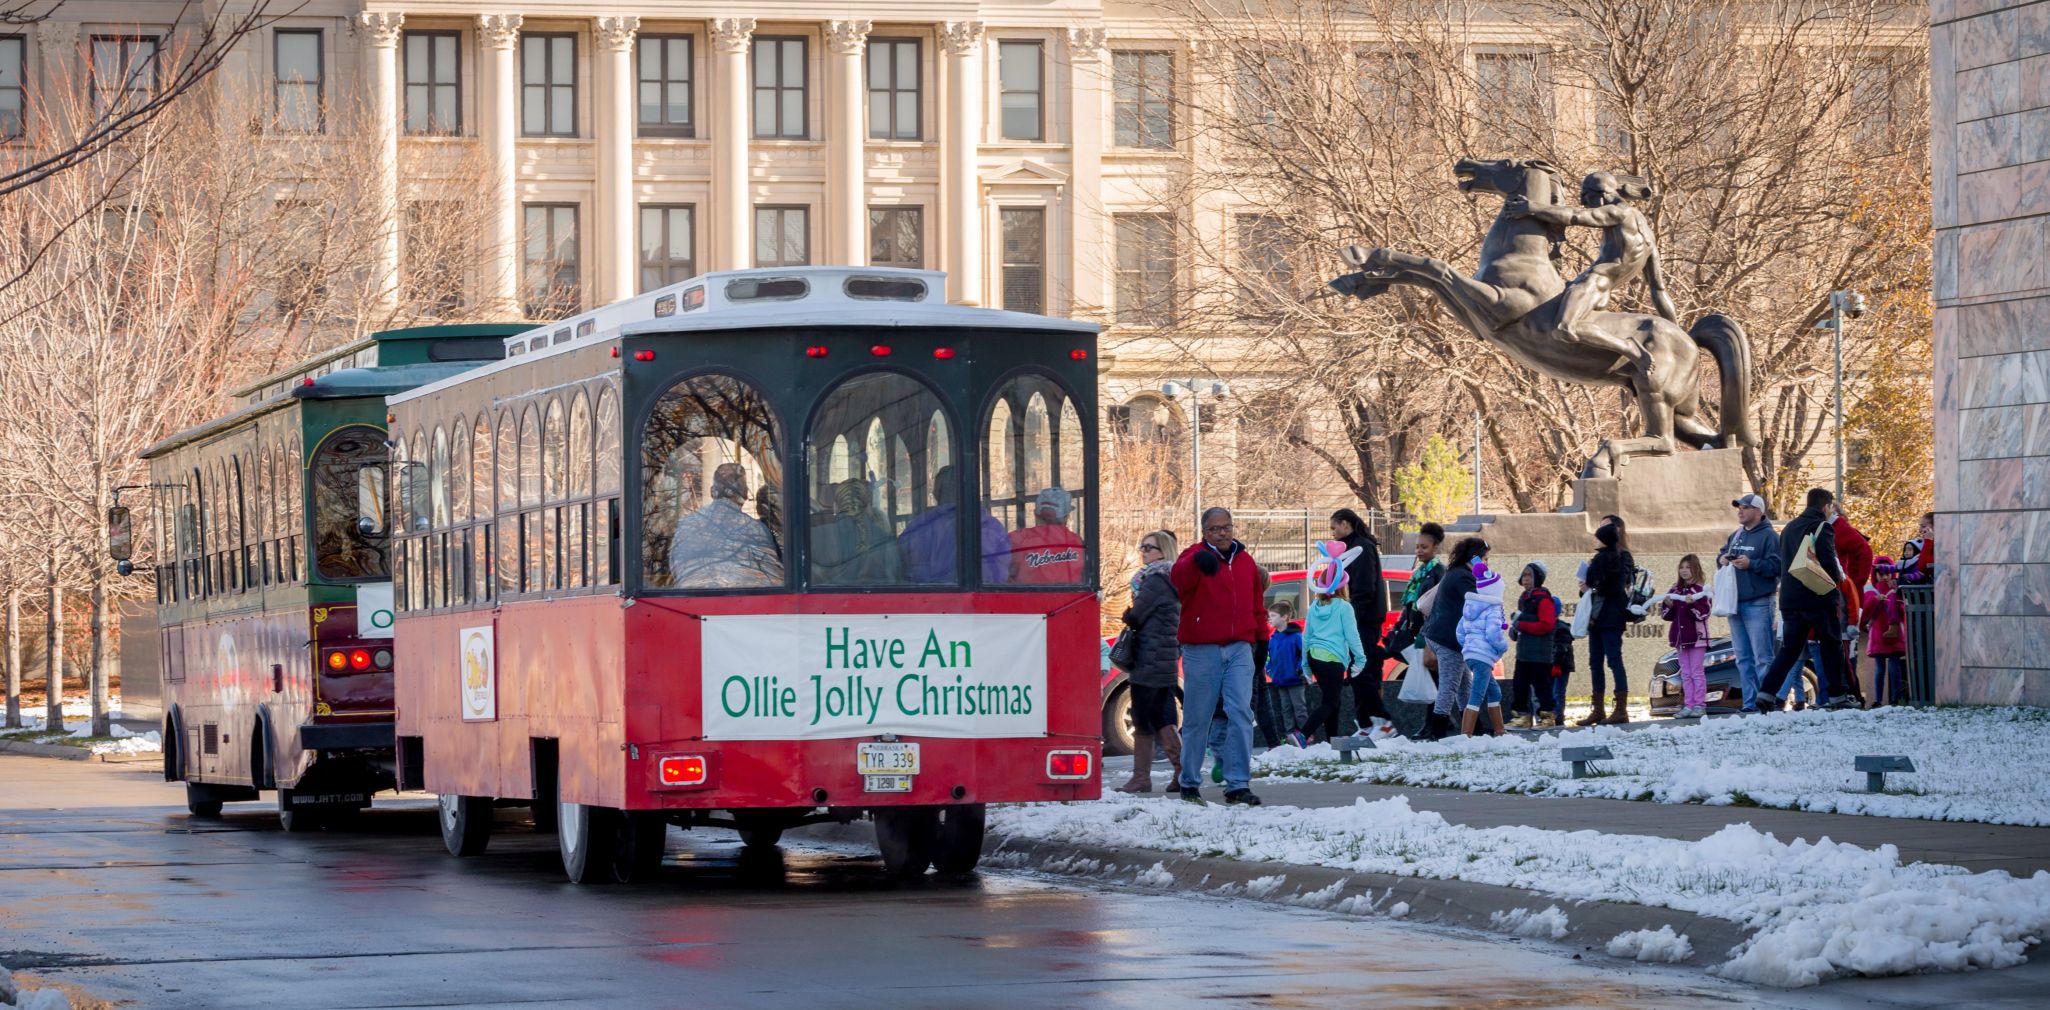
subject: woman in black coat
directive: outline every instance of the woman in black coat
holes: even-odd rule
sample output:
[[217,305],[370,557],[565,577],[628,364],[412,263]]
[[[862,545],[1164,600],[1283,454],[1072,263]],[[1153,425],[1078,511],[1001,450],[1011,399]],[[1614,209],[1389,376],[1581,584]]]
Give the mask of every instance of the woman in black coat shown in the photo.
[[1384,700],[1382,634],[1387,611],[1387,594],[1377,542],[1359,515],[1351,508],[1342,508],[1331,514],[1330,534],[1351,548],[1360,548],[1360,553],[1347,568],[1347,583],[1360,638],[1366,657],[1366,665],[1351,681],[1358,733],[1371,731],[1370,719],[1393,722]]
[[[1592,713],[1576,724],[1584,726],[1606,723],[1627,723],[1627,678],[1622,659],[1622,640],[1629,621],[1629,591],[1635,575],[1634,557],[1622,546],[1623,530],[1619,520],[1605,523],[1594,532],[1600,546],[1588,563],[1586,584],[1593,595],[1591,602],[1594,609],[1589,622],[1588,644],[1591,681],[1594,695]],[[1605,666],[1615,679],[1613,711],[1605,709]]]
[[1133,663],[1128,673],[1134,736],[1134,769],[1131,777],[1117,789],[1129,793],[1144,793],[1152,790],[1151,768],[1156,746],[1167,756],[1178,781],[1181,747],[1176,692],[1180,668],[1177,632],[1181,610],[1180,598],[1169,579],[1169,570],[1178,553],[1178,540],[1171,531],[1157,530],[1142,537],[1138,546],[1143,566],[1132,576],[1132,605],[1123,613],[1123,622],[1135,638]]

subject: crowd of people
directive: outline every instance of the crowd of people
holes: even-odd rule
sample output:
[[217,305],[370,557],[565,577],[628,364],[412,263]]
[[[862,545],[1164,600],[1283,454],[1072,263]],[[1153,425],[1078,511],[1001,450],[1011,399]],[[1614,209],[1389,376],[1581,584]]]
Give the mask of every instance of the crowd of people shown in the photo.
[[[1319,543],[1306,573],[1309,602],[1299,621],[1290,602],[1264,603],[1270,576],[1235,533],[1229,509],[1205,510],[1199,542],[1183,550],[1168,529],[1147,533],[1138,544],[1142,565],[1131,578],[1132,604],[1123,614],[1136,746],[1134,771],[1121,791],[1151,792],[1154,754],[1167,758],[1179,796],[1199,801],[1205,754],[1215,754],[1211,778],[1224,786],[1226,803],[1258,805],[1248,785],[1255,732],[1271,747],[1285,741],[1299,746],[1340,736],[1341,700],[1350,684],[1357,733],[1373,737],[1397,732],[1383,695],[1384,667],[1398,659],[1431,703],[1420,733],[1423,739],[1565,724],[1566,679],[1575,671],[1575,639],[1584,638],[1594,704],[1579,726],[1629,722],[1629,683],[1621,644],[1632,623],[1664,620],[1682,682],[1681,718],[1707,714],[1706,664],[1712,615],[1728,617],[1744,708],[1759,713],[1808,704],[1803,665],[1819,671],[1812,704],[1834,708],[1905,701],[1905,614],[1898,588],[1933,577],[1933,519],[1929,514],[1898,560],[1875,553],[1826,489],[1809,490],[1803,512],[1778,529],[1766,518],[1766,501],[1751,493],[1732,501],[1738,524],[1706,566],[1696,553],[1680,558],[1668,589],[1654,593],[1652,574],[1637,567],[1623,517],[1603,515],[1594,532],[1595,550],[1578,568],[1574,608],[1546,585],[1551,573],[1541,560],[1520,567],[1512,606],[1503,573],[1489,566],[1492,547],[1483,536],[1465,536],[1441,559],[1447,536],[1440,524],[1424,522],[1415,536],[1414,563],[1393,621],[1387,621],[1378,545],[1357,513],[1343,508],[1331,516],[1331,539]],[[1873,663],[1870,699],[1849,666],[1859,653]],[[1512,672],[1506,699],[1495,672],[1506,663]]]

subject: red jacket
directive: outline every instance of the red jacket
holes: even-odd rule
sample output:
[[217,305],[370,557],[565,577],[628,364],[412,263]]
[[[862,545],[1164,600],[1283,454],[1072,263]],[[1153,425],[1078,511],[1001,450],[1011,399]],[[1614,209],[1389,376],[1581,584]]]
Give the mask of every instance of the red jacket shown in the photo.
[[1868,539],[1853,527],[1844,516],[1840,515],[1832,522],[1838,560],[1844,573],[1861,594],[1872,577],[1874,565],[1874,554]]
[[[1199,542],[1183,552],[1170,568],[1170,580],[1183,604],[1177,638],[1184,645],[1219,645],[1240,642],[1251,643],[1261,638],[1266,622],[1259,568],[1243,545],[1234,540],[1229,561],[1218,555],[1207,543]],[[1194,560],[1200,552],[1210,552],[1220,560],[1216,573],[1205,576]]]

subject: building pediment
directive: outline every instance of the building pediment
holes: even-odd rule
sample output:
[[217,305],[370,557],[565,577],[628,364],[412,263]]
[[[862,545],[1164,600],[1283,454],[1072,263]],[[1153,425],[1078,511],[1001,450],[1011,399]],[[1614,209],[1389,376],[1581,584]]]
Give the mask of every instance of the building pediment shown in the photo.
[[1064,187],[1068,180],[1068,175],[1035,159],[1020,159],[983,174],[982,181],[986,187]]

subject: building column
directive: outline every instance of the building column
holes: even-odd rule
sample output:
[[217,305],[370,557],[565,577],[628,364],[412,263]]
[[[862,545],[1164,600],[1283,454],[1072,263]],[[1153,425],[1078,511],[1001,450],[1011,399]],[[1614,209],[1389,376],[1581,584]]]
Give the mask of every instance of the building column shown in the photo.
[[711,250],[711,268],[719,271],[751,267],[750,228],[752,217],[749,152],[752,119],[749,106],[749,51],[756,20],[751,18],[724,18],[711,21],[710,35],[713,46],[711,130],[713,139]]
[[868,20],[840,20],[827,23],[828,62],[826,72],[828,109],[827,134],[829,144],[828,183],[824,214],[827,255],[825,262],[838,265],[861,265],[867,262],[865,246],[866,226],[865,148],[867,133],[864,111],[866,92],[863,72],[865,45],[872,23]]
[[948,70],[946,113],[941,135],[945,249],[951,301],[966,305],[980,305],[983,264],[982,219],[979,186],[978,153],[983,117],[983,81],[981,53],[985,28],[982,21],[942,22],[940,33]]
[[517,186],[518,92],[516,48],[524,17],[517,14],[479,14],[478,18],[479,60],[479,135],[487,166],[485,188],[493,205],[486,222],[484,241],[491,252],[482,282],[481,305],[488,311],[515,319],[525,314],[520,298],[519,204]]
[[640,18],[631,16],[610,16],[597,18],[596,111],[594,119],[597,171],[597,209],[592,231],[598,271],[595,284],[598,303],[604,304],[630,297],[637,292],[636,216],[633,189],[633,144],[636,120],[633,54]]
[[373,267],[378,306],[387,312],[396,307],[401,286],[400,227],[398,209],[399,181],[397,139],[400,130],[398,91],[398,47],[405,15],[397,13],[365,12],[359,13],[357,24],[367,44],[364,50],[371,94],[371,131],[375,148],[373,191],[375,195],[377,236],[374,250]]
[[1106,219],[1101,196],[1101,159],[1104,146],[1105,97],[1109,71],[1105,29],[1101,27],[1068,28],[1071,142],[1071,175],[1066,194],[1070,241],[1066,307],[1050,300],[1047,309],[1051,313],[1102,319],[1109,300],[1103,281],[1110,273],[1103,225]]

